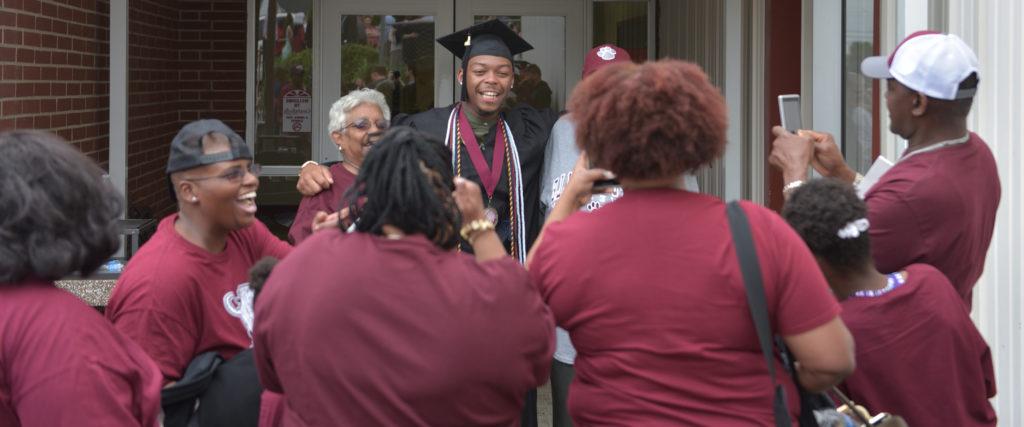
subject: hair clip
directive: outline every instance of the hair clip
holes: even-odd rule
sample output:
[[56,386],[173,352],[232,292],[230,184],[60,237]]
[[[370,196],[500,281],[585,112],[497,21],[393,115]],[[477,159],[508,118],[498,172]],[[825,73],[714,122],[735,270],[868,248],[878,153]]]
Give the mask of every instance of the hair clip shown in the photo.
[[861,218],[848,223],[837,232],[837,236],[842,239],[851,239],[859,237],[862,232],[866,232],[869,227],[869,221],[865,218]]

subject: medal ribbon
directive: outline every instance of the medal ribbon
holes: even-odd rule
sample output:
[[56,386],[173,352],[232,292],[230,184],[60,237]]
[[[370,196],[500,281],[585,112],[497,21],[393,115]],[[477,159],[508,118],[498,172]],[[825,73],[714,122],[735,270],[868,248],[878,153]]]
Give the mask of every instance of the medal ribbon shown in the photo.
[[[467,113],[460,108],[459,115],[459,125],[463,143],[466,147],[472,163],[478,174],[486,192],[489,198],[493,197],[494,192],[500,180],[501,171],[504,160],[506,141],[500,127],[496,133],[496,141],[492,158],[491,168],[488,166],[468,120]],[[498,126],[502,125],[499,120]]]

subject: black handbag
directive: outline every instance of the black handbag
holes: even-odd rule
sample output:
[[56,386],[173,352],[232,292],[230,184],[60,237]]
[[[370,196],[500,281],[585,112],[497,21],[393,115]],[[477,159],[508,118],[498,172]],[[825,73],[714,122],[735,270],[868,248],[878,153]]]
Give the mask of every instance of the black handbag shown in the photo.
[[802,389],[794,374],[793,367],[793,360],[780,338],[772,333],[767,308],[760,267],[746,214],[737,201],[727,203],[727,213],[732,236],[746,290],[748,304],[754,323],[761,349],[768,367],[774,390],[773,411],[777,427],[792,426],[789,414],[785,391],[781,383],[776,381],[773,345],[778,348],[782,364],[792,376],[799,392],[800,406],[799,426],[806,427],[830,426],[843,419],[830,398],[822,393],[810,393]]
[[251,348],[239,353],[226,362],[215,352],[206,352],[195,357],[190,363],[181,380],[161,391],[161,403],[164,413],[164,427],[252,426],[257,427],[259,417],[261,387]]

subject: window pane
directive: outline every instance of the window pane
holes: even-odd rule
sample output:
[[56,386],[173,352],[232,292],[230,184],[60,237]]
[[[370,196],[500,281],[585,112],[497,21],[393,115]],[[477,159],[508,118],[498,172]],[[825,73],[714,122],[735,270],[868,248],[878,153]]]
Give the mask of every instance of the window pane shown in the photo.
[[873,42],[874,0],[846,0],[845,20],[844,49],[845,54],[843,82],[844,90],[843,146],[845,157],[852,168],[861,173],[866,173],[873,161],[872,144],[873,137],[874,103],[873,80],[863,76],[860,71],[860,65],[863,59],[873,55],[874,49]]
[[[312,34],[313,29],[309,21],[312,10],[312,0],[294,0],[286,2],[265,0],[261,2],[256,33],[256,133],[254,142],[256,162],[265,165],[298,165],[312,158]],[[276,8],[276,13],[268,13],[269,8]],[[276,16],[268,21],[268,15]]]
[[630,56],[635,63],[644,62],[648,57],[648,1],[603,1],[594,3],[593,24],[593,47],[603,44],[613,44],[620,47],[629,52]]
[[500,19],[535,48],[515,56],[514,61],[516,75],[515,84],[510,95],[505,101],[511,106],[521,102],[530,104],[537,108],[550,108],[558,111],[564,108],[566,96],[565,53],[565,18],[560,16],[505,16],[479,15],[474,17],[475,23],[480,23],[493,19]]
[[414,113],[433,108],[434,96],[434,53],[435,25],[433,16],[385,15],[344,15],[341,19],[341,85],[343,94],[359,88],[370,88],[380,91],[386,98],[393,116],[399,113]]

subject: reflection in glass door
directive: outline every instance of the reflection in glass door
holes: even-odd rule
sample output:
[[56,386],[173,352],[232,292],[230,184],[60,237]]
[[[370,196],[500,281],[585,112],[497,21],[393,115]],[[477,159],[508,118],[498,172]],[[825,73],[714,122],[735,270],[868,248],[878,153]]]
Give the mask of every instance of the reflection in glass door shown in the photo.
[[[323,1],[322,21],[324,26],[321,33],[323,41],[321,73],[322,90],[318,90],[317,114],[326,117],[331,105],[339,98],[354,89],[369,88],[380,91],[385,97],[391,110],[392,117],[401,113],[411,114],[451,103],[450,91],[452,76],[452,56],[444,50],[436,46],[435,39],[453,29],[453,0],[419,0],[337,1]],[[315,139],[314,159],[321,162],[339,160],[338,151],[324,130]]]
[[255,54],[253,83],[254,101],[246,138],[252,145],[256,163],[263,165],[257,201],[259,208],[257,216],[278,237],[285,237],[300,198],[295,189],[297,166],[312,157],[315,118],[313,114],[313,69],[314,57],[313,14],[314,0],[293,0],[289,1],[259,0],[256,12],[254,39],[247,41],[253,44]]
[[342,94],[358,89],[366,88],[375,89],[384,95],[393,116],[402,113],[411,114],[433,108],[434,90],[435,18],[430,15],[389,15],[342,15],[340,19],[341,32],[340,49],[341,60],[340,85]]
[[566,98],[565,47],[565,16],[514,16],[476,15],[473,23],[480,23],[493,19],[500,19],[521,37],[534,46],[534,49],[517,55],[514,59],[514,65],[516,76],[512,92],[506,100],[507,105],[515,105],[519,103],[527,103],[538,109],[550,108],[558,111],[564,108]]
[[585,51],[584,46],[583,15],[587,2],[572,0],[521,0],[513,2],[490,0],[459,0],[456,9],[456,28],[462,28],[496,18],[504,22],[535,48],[515,57],[516,81],[510,103],[526,102],[538,108],[551,108],[557,111],[564,110],[569,95],[580,78]]
[[648,23],[650,14],[650,1],[620,0],[618,1],[601,1],[593,3],[592,20],[592,36],[590,48],[603,44],[613,44],[622,48],[628,52],[633,61],[638,63],[654,57],[653,46],[649,41],[650,28]]

